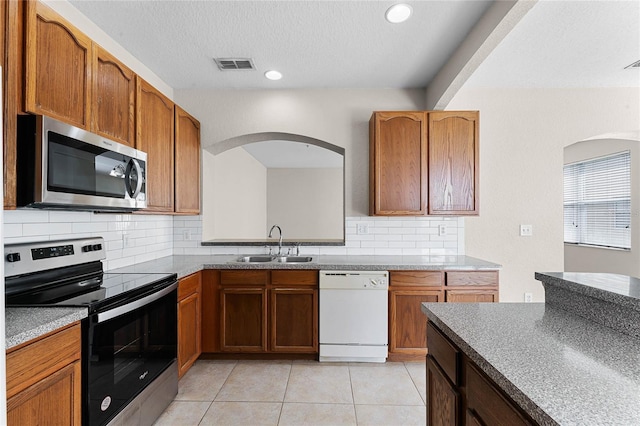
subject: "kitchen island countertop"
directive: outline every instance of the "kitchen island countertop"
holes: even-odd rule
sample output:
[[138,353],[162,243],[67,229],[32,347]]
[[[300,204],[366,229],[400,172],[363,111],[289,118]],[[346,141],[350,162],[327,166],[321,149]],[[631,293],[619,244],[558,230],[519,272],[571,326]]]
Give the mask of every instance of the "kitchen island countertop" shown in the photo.
[[422,309],[429,319],[440,329],[508,395],[539,424],[584,425],[621,425],[640,424],[640,349],[640,339],[624,334],[551,305],[542,303],[458,304],[424,303]]

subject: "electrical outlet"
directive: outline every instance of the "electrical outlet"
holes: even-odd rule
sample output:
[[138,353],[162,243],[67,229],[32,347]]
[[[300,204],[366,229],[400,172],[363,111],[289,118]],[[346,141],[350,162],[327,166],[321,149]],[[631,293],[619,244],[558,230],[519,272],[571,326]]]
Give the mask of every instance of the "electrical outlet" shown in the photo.
[[359,235],[369,234],[369,225],[365,223],[357,223],[356,226],[356,233]]
[[520,236],[533,236],[532,225],[520,225]]
[[532,293],[526,292],[524,294],[524,302],[527,303],[532,303]]
[[439,225],[438,228],[438,234],[439,236],[443,236],[446,235],[446,229],[445,225]]
[[184,229],[183,232],[183,240],[187,241],[191,240],[191,230],[189,229]]
[[131,246],[131,240],[129,235],[125,233],[124,232],[122,236],[123,246],[125,248],[127,248]]

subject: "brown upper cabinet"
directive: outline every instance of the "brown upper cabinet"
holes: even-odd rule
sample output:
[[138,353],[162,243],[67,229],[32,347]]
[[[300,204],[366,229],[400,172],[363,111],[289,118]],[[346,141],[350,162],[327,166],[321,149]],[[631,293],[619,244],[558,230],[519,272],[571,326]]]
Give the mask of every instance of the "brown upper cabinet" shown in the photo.
[[370,215],[395,216],[454,215],[478,215],[478,111],[397,111],[392,112],[374,112],[370,120]]
[[439,111],[428,113],[429,153],[429,196],[428,213],[432,215],[477,215],[479,211],[478,206],[478,184],[479,180],[478,165],[479,115],[477,111]]
[[147,212],[174,212],[174,103],[148,83],[138,76],[137,81],[136,148],[147,153],[146,187],[147,197]]
[[112,139],[120,143],[133,147],[135,146],[135,102],[136,84],[135,73],[123,64],[115,57],[94,42],[93,49],[92,71],[91,130],[96,133]]
[[183,110],[183,109],[176,105],[175,108],[175,212],[187,214],[199,214],[200,210],[200,122]]
[[26,112],[46,115],[85,129],[89,129],[91,65],[91,40],[47,6],[38,1],[28,1],[26,11],[26,26],[25,107]]
[[427,124],[426,113],[421,111],[375,112],[370,119],[370,215],[425,215],[427,206]]

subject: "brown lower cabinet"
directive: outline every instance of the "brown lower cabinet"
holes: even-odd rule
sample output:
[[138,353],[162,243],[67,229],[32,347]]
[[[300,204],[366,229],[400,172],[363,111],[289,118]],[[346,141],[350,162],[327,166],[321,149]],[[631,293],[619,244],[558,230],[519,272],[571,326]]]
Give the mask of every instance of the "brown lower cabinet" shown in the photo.
[[183,278],[179,280],[178,287],[178,359],[179,377],[182,377],[199,357],[201,353],[201,298],[202,286],[201,271]]
[[[318,349],[318,270],[223,270],[209,272],[203,287],[203,352],[244,353],[316,354]],[[215,308],[217,302],[219,307],[219,315],[206,315],[208,311]],[[219,346],[215,341],[217,336],[219,340]]]
[[533,420],[494,383],[491,379],[481,372],[478,366],[455,346],[436,326],[429,322],[427,328],[429,353],[426,360],[427,380],[427,424],[433,426],[483,425],[510,426],[536,424]]
[[426,323],[424,314],[421,310],[421,304],[427,302],[447,302],[451,303],[468,302],[498,302],[498,271],[390,271],[389,304],[389,361],[423,361],[427,351],[427,342]]
[[81,328],[80,323],[75,323],[67,328],[8,351],[6,356],[7,378],[7,425],[31,425],[40,424],[63,425],[81,425]]

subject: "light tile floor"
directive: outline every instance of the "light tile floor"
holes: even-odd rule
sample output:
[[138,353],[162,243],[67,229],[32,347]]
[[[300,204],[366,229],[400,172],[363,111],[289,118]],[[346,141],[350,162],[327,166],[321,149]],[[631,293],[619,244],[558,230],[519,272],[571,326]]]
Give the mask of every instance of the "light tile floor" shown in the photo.
[[222,361],[198,360],[179,383],[178,395],[155,424],[177,426],[216,425],[426,425],[425,403],[426,383],[424,363],[392,363],[378,364],[356,363],[321,363],[313,361]]

